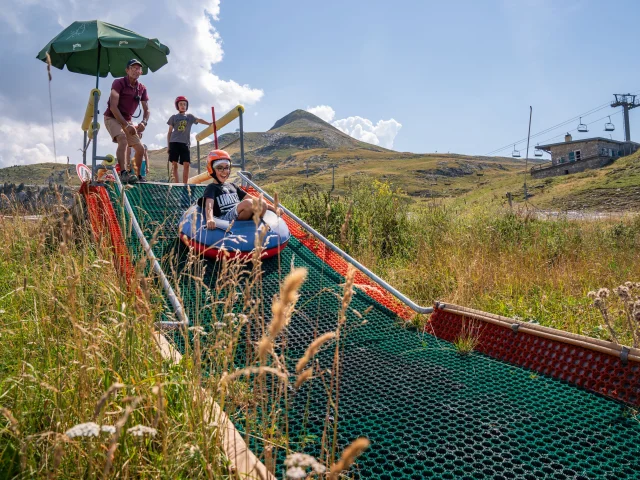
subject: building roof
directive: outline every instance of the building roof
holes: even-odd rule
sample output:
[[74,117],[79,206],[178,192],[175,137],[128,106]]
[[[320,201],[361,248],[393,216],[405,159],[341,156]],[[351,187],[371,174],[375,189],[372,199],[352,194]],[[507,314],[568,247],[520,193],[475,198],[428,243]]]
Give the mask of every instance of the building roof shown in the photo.
[[604,141],[621,145],[628,144],[632,144],[636,145],[640,147],[640,144],[636,142],[628,142],[616,140],[609,139],[602,137],[593,137],[591,138],[582,139],[578,140],[574,140],[567,142],[565,141],[551,144],[543,145],[537,145],[536,148],[542,150],[548,150],[552,147],[563,145],[571,144],[586,143],[596,141]]

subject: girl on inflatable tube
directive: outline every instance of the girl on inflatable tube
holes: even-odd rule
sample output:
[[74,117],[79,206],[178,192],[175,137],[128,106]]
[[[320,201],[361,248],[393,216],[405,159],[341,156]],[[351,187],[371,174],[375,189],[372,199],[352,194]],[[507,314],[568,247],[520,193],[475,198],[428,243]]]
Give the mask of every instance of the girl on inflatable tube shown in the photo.
[[207,161],[207,169],[213,180],[207,187],[200,199],[185,212],[180,223],[180,237],[185,244],[199,251],[209,258],[218,259],[220,251],[225,250],[231,257],[240,256],[249,256],[253,250],[256,226],[253,220],[254,212],[254,201],[261,202],[260,225],[264,224],[268,231],[264,239],[262,258],[268,258],[280,252],[287,244],[290,234],[285,222],[281,219],[282,211],[279,207],[277,211],[263,199],[257,199],[231,182],[227,182],[230,176],[231,161],[228,153],[222,150],[214,150],[209,153]]

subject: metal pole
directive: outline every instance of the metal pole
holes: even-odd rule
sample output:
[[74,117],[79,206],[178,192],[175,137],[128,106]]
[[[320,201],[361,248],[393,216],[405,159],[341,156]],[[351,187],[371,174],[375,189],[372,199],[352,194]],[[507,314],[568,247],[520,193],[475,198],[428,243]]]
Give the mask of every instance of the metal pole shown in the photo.
[[124,206],[129,216],[133,228],[138,238],[152,265],[153,270],[158,276],[165,292],[170,302],[179,321],[162,321],[156,323],[161,326],[172,327],[189,326],[189,320],[185,312],[161,267],[142,231],[138,223],[132,208],[129,202],[125,191],[118,175],[116,173],[115,177],[119,192],[122,196],[124,201]]
[[332,186],[331,191],[334,191],[335,187],[335,165],[336,164],[332,165]]
[[198,161],[197,169],[199,175],[201,173],[200,156],[200,143],[201,142],[197,141],[197,163]]
[[528,197],[527,190],[527,186],[526,182],[528,171],[528,156],[529,150],[530,132],[531,128],[532,110],[532,106],[530,106],[530,114],[528,131],[527,146],[525,164],[524,188],[524,197],[525,201],[526,201]]
[[624,103],[623,108],[624,120],[625,136],[625,140],[626,142],[630,142],[630,132],[629,111],[629,105]]
[[[298,217],[285,207],[280,204],[280,206],[287,215],[322,242],[331,250],[353,265],[373,281],[392,294],[399,300],[413,310],[422,314],[433,313],[433,307],[425,307],[417,304],[368,269],[339,248]],[[243,182],[253,187],[259,192],[263,193],[265,198],[273,202],[273,198],[256,184],[244,173],[240,171],[239,175]]]
[[87,138],[88,136],[86,131],[85,130],[83,137],[83,164],[86,165],[86,156],[87,142]]
[[243,117],[243,110],[238,108],[239,112],[240,144],[241,163],[241,167],[242,171],[245,171],[245,167],[246,167],[245,163],[244,140]]
[[[92,148],[92,179],[96,174],[97,141],[98,129],[98,107],[99,99],[98,92],[94,91],[94,111],[93,122],[91,126],[92,130],[92,139],[93,143]],[[97,65],[96,86],[96,91],[98,88],[100,73],[100,62],[101,46],[98,42],[98,56]]]

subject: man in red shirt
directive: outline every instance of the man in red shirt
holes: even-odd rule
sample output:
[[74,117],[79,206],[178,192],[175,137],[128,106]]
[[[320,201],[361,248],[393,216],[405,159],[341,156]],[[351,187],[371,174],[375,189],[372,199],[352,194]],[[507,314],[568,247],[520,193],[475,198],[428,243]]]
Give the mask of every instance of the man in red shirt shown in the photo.
[[[116,80],[112,84],[110,96],[104,116],[105,126],[111,136],[114,143],[118,145],[116,152],[118,163],[121,169],[121,178],[123,183],[133,183],[137,181],[140,174],[140,168],[144,151],[138,134],[143,132],[146,128],[150,113],[148,106],[148,96],[146,88],[138,79],[142,73],[142,63],[136,59],[131,59],[127,64],[126,70],[127,76]],[[125,170],[125,153],[128,144],[136,152],[133,164],[136,174],[131,173]],[[143,114],[143,119],[136,127],[132,121],[132,117],[140,104],[142,104]]]

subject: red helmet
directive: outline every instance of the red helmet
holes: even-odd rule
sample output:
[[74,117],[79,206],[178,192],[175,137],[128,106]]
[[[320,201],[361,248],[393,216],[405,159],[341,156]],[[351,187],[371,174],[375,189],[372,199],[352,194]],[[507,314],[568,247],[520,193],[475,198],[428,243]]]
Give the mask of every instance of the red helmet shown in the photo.
[[187,98],[183,96],[177,96],[174,103],[176,109],[179,110],[178,107],[178,102],[183,101],[185,101],[187,104],[187,109],[188,111],[189,103],[189,102]]
[[222,150],[213,150],[208,154],[207,163],[207,170],[210,175],[214,178],[214,163],[220,160],[226,160],[230,165],[231,159],[229,155],[226,151]]

